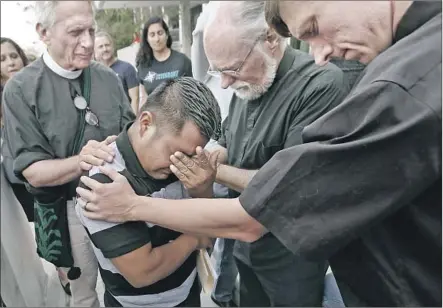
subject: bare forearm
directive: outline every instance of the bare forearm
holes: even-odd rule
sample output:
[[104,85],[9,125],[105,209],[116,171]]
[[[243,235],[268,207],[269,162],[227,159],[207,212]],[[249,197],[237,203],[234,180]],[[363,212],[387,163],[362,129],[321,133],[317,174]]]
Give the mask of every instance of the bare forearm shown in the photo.
[[80,177],[82,171],[79,164],[79,156],[74,156],[69,158],[63,159],[46,160],[37,162],[33,164],[23,171],[23,175],[32,186],[37,187],[46,187],[63,185],[79,177]]
[[171,200],[152,198],[137,196],[133,207],[129,215],[131,220],[135,220],[148,221],[155,224],[184,233],[192,234],[205,235],[214,238],[218,237],[238,239],[244,241],[251,241],[256,240],[258,234],[262,234],[263,227],[245,212],[238,199],[201,199]]
[[138,96],[136,97],[131,97],[131,106],[135,114],[137,115],[139,108],[139,100]]
[[158,281],[163,279],[171,274],[175,271],[185,262],[192,252],[196,250],[198,242],[197,242],[196,238],[185,235],[182,235],[175,240],[167,244],[153,249],[148,258],[154,259],[149,270],[145,271],[139,287],[147,286],[155,283]]
[[143,104],[147,102],[146,101],[148,95],[143,85],[140,85],[140,100],[142,106]]
[[258,170],[249,170],[241,169],[226,165],[220,165],[217,170],[216,182],[225,186],[231,189],[241,193],[247,186]]
[[213,198],[213,186],[212,184],[209,188],[203,191],[199,192],[195,192],[191,190],[188,190],[188,192],[191,198]]

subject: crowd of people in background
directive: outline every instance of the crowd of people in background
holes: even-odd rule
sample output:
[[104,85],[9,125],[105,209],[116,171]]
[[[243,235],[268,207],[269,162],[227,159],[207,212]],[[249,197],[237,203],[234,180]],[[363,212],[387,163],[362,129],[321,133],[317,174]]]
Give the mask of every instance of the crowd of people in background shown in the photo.
[[[31,60],[12,39],[1,37],[1,94],[2,180],[2,201],[12,199],[3,189],[10,189],[28,222],[9,222],[10,233],[26,242],[31,233],[28,223],[35,229],[35,246],[22,247],[22,254],[13,257],[25,264],[30,255],[52,264],[62,290],[73,307],[100,307],[100,300],[96,290],[98,273],[104,283],[104,305],[108,307],[201,307],[201,285],[197,271],[197,251],[208,250],[215,261],[215,281],[210,298],[219,307],[250,307],[441,306],[441,2],[374,2],[255,1],[209,2],[199,17],[193,35],[191,58],[173,48],[168,26],[161,17],[152,17],[143,25],[135,66],[117,57],[113,37],[104,29],[95,29],[93,4],[88,1],[41,1],[36,4],[36,30],[47,49],[41,56]],[[1,294],[2,306],[58,306],[47,294],[33,295],[34,289],[13,293],[13,287]],[[1,262],[11,286],[19,289],[25,280],[37,280],[45,292],[50,292],[44,275],[17,274],[14,262]],[[292,36],[310,43],[310,54],[292,48],[286,39]],[[2,233],[2,251],[7,249],[4,239],[9,233]],[[40,264],[33,261],[29,265],[39,272]]]

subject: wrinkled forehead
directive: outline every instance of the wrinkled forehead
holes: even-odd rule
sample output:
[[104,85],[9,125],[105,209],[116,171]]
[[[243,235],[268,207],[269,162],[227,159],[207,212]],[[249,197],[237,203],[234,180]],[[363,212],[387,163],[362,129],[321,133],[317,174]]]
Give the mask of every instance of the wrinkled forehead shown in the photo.
[[55,25],[62,24],[67,27],[79,26],[86,27],[95,27],[95,23],[93,11],[92,7],[89,1],[60,1],[55,8]]
[[[302,33],[304,28],[310,19],[318,14],[317,5],[316,1],[279,1],[278,5],[278,9],[276,10],[276,14],[279,14],[281,18],[290,28],[293,33],[291,33],[297,37]],[[329,5],[328,2],[317,1],[325,5]]]
[[100,35],[102,36],[96,36],[95,41],[95,42],[97,46],[100,45],[112,45],[112,41],[105,35]]
[[211,68],[212,69],[231,69],[239,65],[243,60],[245,56],[252,46],[248,46],[243,42],[241,37],[237,34],[239,30],[232,27],[228,27],[224,30],[216,32],[205,32],[204,37],[204,50]]

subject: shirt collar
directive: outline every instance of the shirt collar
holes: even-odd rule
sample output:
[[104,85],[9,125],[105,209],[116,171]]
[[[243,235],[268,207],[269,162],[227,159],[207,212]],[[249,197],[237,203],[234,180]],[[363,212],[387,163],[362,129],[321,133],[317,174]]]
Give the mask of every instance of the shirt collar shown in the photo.
[[128,130],[134,122],[129,122],[124,128],[117,138],[116,140],[116,144],[125,162],[128,171],[132,174],[138,177],[142,178],[146,178],[153,179],[143,168],[133,148],[130,140],[128,134]]
[[285,49],[284,54],[280,63],[277,70],[275,80],[274,82],[284,76],[292,66],[294,62],[296,55],[294,50],[289,46],[288,45]]
[[60,76],[69,79],[75,79],[79,77],[82,73],[82,70],[80,70],[70,71],[63,68],[57,63],[55,61],[49,54],[47,50],[46,50],[43,55],[43,60],[44,62],[48,67],[50,69],[55,73]]
[[401,19],[395,33],[394,40],[393,44],[410,34],[422,26],[431,19],[441,13],[442,7],[441,1],[414,1],[408,9],[405,14]]

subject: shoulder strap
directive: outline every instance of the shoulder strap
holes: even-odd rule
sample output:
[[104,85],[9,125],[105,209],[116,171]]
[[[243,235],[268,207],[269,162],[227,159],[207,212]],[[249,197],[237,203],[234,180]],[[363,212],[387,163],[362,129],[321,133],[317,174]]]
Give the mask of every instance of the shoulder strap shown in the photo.
[[[85,119],[86,109],[80,110],[79,115],[79,120],[75,138],[73,148],[71,152],[71,156],[78,154],[84,136],[84,132],[86,124]],[[83,70],[82,87],[83,96],[86,101],[88,107],[90,103],[91,80],[90,68],[88,67]]]

